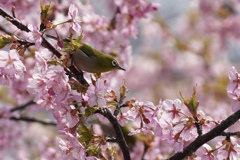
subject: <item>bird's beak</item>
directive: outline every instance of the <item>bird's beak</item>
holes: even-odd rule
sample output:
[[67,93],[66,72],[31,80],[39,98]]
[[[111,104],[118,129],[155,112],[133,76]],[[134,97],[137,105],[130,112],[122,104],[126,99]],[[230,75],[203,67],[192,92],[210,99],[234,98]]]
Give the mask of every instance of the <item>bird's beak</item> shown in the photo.
[[125,69],[119,66],[118,69],[126,71]]

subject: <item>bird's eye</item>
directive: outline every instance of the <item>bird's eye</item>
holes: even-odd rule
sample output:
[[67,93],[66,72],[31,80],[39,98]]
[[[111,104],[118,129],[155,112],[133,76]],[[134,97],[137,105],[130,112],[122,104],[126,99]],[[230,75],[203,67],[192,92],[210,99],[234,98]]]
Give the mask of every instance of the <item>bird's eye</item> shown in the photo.
[[112,64],[114,67],[117,66],[117,62],[114,60],[113,59]]

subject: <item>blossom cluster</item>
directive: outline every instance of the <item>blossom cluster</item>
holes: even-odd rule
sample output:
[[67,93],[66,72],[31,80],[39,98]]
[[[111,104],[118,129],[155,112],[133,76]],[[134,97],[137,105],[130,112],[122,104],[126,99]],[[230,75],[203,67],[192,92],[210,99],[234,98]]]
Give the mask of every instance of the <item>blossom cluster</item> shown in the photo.
[[[27,93],[25,97],[19,96],[16,102],[20,104],[24,103],[32,98],[38,108],[32,110],[39,112],[41,108],[49,111],[56,121],[59,138],[59,147],[62,152],[62,159],[96,159],[98,158],[86,154],[86,149],[89,149],[89,145],[79,140],[82,136],[81,134],[82,116],[88,114],[88,108],[106,108],[108,100],[106,98],[108,93],[106,89],[106,81],[110,84],[114,82],[101,79],[96,79],[95,83],[90,83],[88,88],[85,94],[73,89],[74,87],[67,74],[63,63],[59,60],[48,50],[42,48],[44,29],[35,24],[41,24],[35,19],[35,13],[29,19],[25,19],[22,23],[27,23],[29,33],[25,33],[20,30],[17,31],[19,38],[25,38],[26,42],[33,43],[37,51],[29,50],[24,56],[19,53],[20,45],[17,44],[8,51],[1,51],[0,60],[1,84],[7,86],[14,91],[10,93],[14,96],[24,89]],[[125,67],[129,63],[130,51],[128,48],[130,48],[129,38],[135,36],[137,32],[131,34],[128,29],[136,31],[138,21],[142,18],[146,17],[147,13],[154,11],[158,8],[151,3],[143,1],[137,3],[135,8],[131,8],[132,14],[131,13],[132,21],[115,29],[117,27],[112,26],[113,30],[109,30],[111,20],[96,14],[90,4],[83,4],[79,2],[63,2],[55,1],[63,4],[54,6],[56,10],[52,9],[51,5],[45,5],[42,1],[39,6],[31,1],[26,3],[15,1],[17,2],[1,2],[6,9],[14,5],[19,6],[13,11],[19,18],[25,13],[18,13],[18,9],[24,8],[28,6],[32,9],[37,8],[36,13],[41,12],[41,23],[52,33],[51,29],[55,28],[60,36],[79,36],[83,30],[85,40],[93,44],[101,50],[109,54],[122,53],[118,56],[122,63]],[[50,23],[46,23],[44,15],[50,7],[56,14],[54,22],[56,26]],[[59,155],[57,149],[42,155],[42,157],[49,157],[58,159]],[[126,15],[117,21],[126,21],[130,17]],[[115,19],[116,19],[127,12],[117,12]],[[65,8],[69,10],[67,16],[61,13]],[[8,31],[15,30],[14,26],[9,24]],[[123,2],[125,9],[133,6]],[[121,50],[114,50],[116,45],[121,46]],[[4,145],[1,146],[7,148],[3,150],[3,156],[8,147]],[[7,141],[10,140],[3,135],[2,137]],[[31,154],[21,156],[28,158]],[[16,39],[8,43],[16,43]],[[96,44],[104,44],[104,46],[99,46]],[[107,150],[111,145],[101,151]],[[16,116],[21,119],[21,114]],[[21,88],[16,85],[22,84]],[[117,9],[119,4],[115,3]],[[6,112],[0,114],[5,116]],[[6,111],[10,112],[11,107]],[[21,98],[26,98],[23,102]],[[66,31],[64,35],[62,30]],[[20,89],[18,92],[14,90]],[[110,31],[114,34],[109,34]],[[61,47],[58,43],[58,48]],[[16,132],[12,131],[13,135]],[[58,25],[56,22],[60,22]],[[92,37],[97,36],[97,38]],[[105,40],[105,42],[100,41]]]
[[[98,13],[91,2],[82,3],[74,0],[64,1],[54,0],[50,3],[41,0],[40,6],[33,1],[1,1],[0,3],[7,9],[12,9],[13,17],[20,19],[16,23],[25,24],[26,29],[16,31],[17,26],[6,22],[6,26],[0,26],[1,34],[8,34],[12,32],[14,36],[6,36],[0,35],[0,84],[4,86],[0,88],[0,93],[8,91],[6,95],[1,95],[0,114],[0,159],[29,159],[33,157],[37,159],[66,159],[74,160],[81,159],[93,160],[102,159],[123,159],[125,153],[121,143],[125,143],[129,148],[131,159],[135,160],[142,159],[166,159],[177,153],[181,153],[195,140],[220,125],[229,111],[222,101],[226,100],[226,77],[222,76],[223,71],[227,70],[229,63],[216,54],[222,49],[227,50],[226,41],[232,38],[239,39],[239,17],[237,13],[239,3],[233,0],[226,3],[224,1],[212,2],[206,0],[190,2],[196,13],[182,16],[175,34],[161,18],[154,19],[151,17],[141,23],[146,25],[139,27],[140,20],[144,19],[157,10],[159,5],[145,0],[120,0],[108,1],[110,16],[103,16]],[[107,54],[113,55],[128,72],[112,71],[101,75],[83,72],[87,87],[80,83],[70,68],[68,54],[64,53],[59,57],[60,52],[68,51],[68,46],[61,39],[70,40],[79,38]],[[233,132],[229,129],[218,134],[215,139],[204,144],[185,158],[189,159],[237,159],[240,155],[240,147],[237,139],[239,132]],[[232,101],[231,107],[233,112],[239,111],[240,99],[239,91],[240,75],[234,66],[229,72],[230,83],[227,87],[227,93]],[[143,54],[140,58],[136,56],[132,59],[131,48],[132,50],[131,39],[138,39],[139,29],[144,36],[138,51]],[[197,81],[197,86],[189,100],[180,94],[183,100],[174,98],[178,92],[176,86],[182,86],[187,83],[187,87],[181,89],[181,93],[189,92],[189,85],[195,85]],[[48,129],[18,121],[22,120],[57,126],[49,134]],[[51,123],[34,119],[35,114],[39,118],[45,118],[55,120]],[[46,38],[46,34],[56,36],[57,42]],[[205,97],[201,96],[196,97],[196,88],[200,89],[197,93],[208,93]],[[31,10],[34,15],[22,18]],[[56,49],[57,53],[49,51],[51,47]],[[160,97],[168,97],[172,97],[158,101]],[[214,86],[220,90],[213,93]],[[20,141],[12,141],[15,137]],[[118,139],[120,134],[124,139]],[[31,140],[31,146],[26,146]],[[52,43],[46,44],[47,39]],[[157,47],[157,51],[150,52]],[[214,83],[218,77],[220,81]],[[29,148],[36,148],[28,152]],[[211,91],[213,96],[208,96]],[[134,68],[130,68],[132,62]],[[149,98],[153,101],[144,100]],[[225,68],[223,64],[228,64]],[[221,103],[220,107],[215,107]]]
[[239,85],[240,81],[239,76],[240,75],[237,71],[235,67],[232,67],[230,70],[228,76],[229,74],[230,83],[227,88],[227,91],[228,95],[232,100],[232,105],[231,103],[232,109],[234,112],[238,110],[239,110],[240,105],[239,101],[240,101],[239,89]]

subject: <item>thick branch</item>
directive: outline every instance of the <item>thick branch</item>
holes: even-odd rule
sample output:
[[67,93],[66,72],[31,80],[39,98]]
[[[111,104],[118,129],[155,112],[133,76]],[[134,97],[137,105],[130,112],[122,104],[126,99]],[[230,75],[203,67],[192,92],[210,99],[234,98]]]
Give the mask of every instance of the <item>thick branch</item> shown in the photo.
[[128,160],[132,159],[130,157],[129,149],[126,142],[124,137],[123,134],[123,133],[119,124],[116,117],[111,113],[109,109],[103,109],[105,110],[100,110],[96,111],[96,113],[100,113],[101,114],[108,119],[114,129],[114,130],[116,134],[116,139],[115,139],[122,151],[123,152],[124,160]]
[[197,138],[190,144],[185,148],[184,148],[183,152],[179,152],[174,155],[168,159],[171,160],[178,160],[183,159],[187,156],[191,154],[197,150],[200,147],[204,144],[211,140],[217,136],[221,135],[222,132],[226,129],[232,125],[237,121],[240,119],[240,110],[239,110],[233,114],[227,118],[227,119],[223,121],[217,126],[213,129],[207,133],[203,135],[202,135]]
[[27,26],[23,24],[17,19],[11,16],[0,7],[0,15],[9,21],[13,24],[18,28],[21,30],[28,32],[30,31],[27,27]]
[[0,30],[5,33],[9,35],[13,34],[11,33],[4,28],[5,27],[0,26]]
[[32,122],[39,123],[43,125],[57,126],[55,125],[58,125],[54,122],[48,121],[44,120],[46,121],[40,120],[38,120],[34,118],[22,117],[10,117],[11,120],[18,121]]

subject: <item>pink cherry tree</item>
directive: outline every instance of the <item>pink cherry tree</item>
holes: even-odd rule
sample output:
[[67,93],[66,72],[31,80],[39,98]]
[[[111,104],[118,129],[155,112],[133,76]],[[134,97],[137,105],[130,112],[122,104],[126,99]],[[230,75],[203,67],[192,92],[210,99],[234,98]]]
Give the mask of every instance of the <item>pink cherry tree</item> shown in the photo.
[[[221,2],[200,1],[191,5],[196,12],[181,17],[185,23],[180,20],[177,32],[185,34],[181,36],[175,35],[161,18],[154,20],[153,16],[158,9],[160,5],[144,0],[122,0],[106,1],[108,15],[104,16],[96,11],[94,5],[89,2],[54,0],[50,2],[45,1],[0,1],[0,49],[0,82],[1,86],[0,123],[0,159],[87,159],[91,160],[100,159],[150,159],[169,159],[173,160],[184,159],[237,159],[240,155],[240,147],[238,140],[240,134],[239,129],[234,125],[240,118],[239,104],[240,98],[239,94],[240,74],[235,67],[221,67],[221,72],[230,68],[228,75],[228,81],[220,84],[220,89],[224,87],[227,94],[216,92],[209,92],[211,83],[210,79],[220,79],[220,74],[215,71],[219,64],[229,64],[223,60],[214,61],[212,57],[216,55],[220,50],[229,51],[225,41],[233,39],[238,40],[240,35],[238,30],[240,26],[238,12],[239,1]],[[80,48],[83,41],[108,54],[112,55],[128,73],[121,71],[111,71],[100,75],[84,72],[75,67],[71,62],[71,53]],[[161,100],[156,104],[152,101],[146,101],[128,96],[131,90],[142,89],[140,93],[143,97],[153,94],[143,89],[154,84],[152,91],[156,92],[159,75],[165,84],[171,80],[171,76],[179,73],[184,77],[191,79],[191,83],[187,82],[185,87],[194,89],[180,91],[179,97],[172,100],[166,97]],[[160,47],[161,53],[154,55],[147,53],[142,61],[132,53],[131,39],[139,39],[139,25],[145,23],[149,24],[142,27],[142,31],[145,36],[143,41],[144,45],[139,45],[139,51],[151,52],[152,38],[160,38],[166,40],[162,44],[154,47]],[[215,106],[215,115],[208,105],[218,104],[216,98],[221,97],[228,105],[223,112],[230,112],[226,117],[217,115],[222,107]],[[166,92],[166,87],[173,96],[177,92],[174,80],[170,82],[172,90],[167,86],[162,87],[162,93]],[[208,99],[200,95],[205,93],[209,94]],[[184,97],[186,91],[190,94],[190,98]],[[148,71],[143,68],[147,63]],[[227,100],[227,95],[232,101]],[[186,82],[186,78],[181,80]]]

